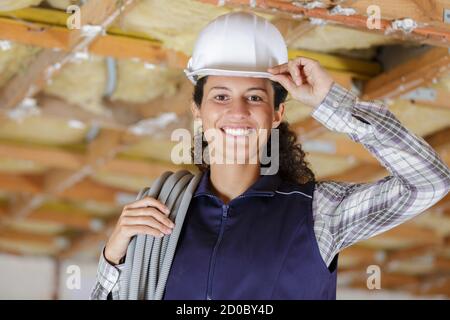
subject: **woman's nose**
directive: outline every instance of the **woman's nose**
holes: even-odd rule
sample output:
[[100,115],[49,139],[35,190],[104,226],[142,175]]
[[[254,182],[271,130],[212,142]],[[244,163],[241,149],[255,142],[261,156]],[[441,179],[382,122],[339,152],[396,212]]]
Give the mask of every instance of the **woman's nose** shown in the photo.
[[230,108],[228,112],[230,116],[240,117],[243,118],[248,116],[249,114],[250,116],[250,112],[249,108],[245,102],[241,101],[235,101],[230,107]]

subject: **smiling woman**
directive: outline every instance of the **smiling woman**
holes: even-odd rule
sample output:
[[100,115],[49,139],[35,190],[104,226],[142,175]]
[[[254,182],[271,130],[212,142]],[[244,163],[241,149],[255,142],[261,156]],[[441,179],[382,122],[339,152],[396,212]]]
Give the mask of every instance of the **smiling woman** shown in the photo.
[[[337,265],[340,250],[388,230],[426,210],[447,194],[450,187],[450,170],[429,145],[406,129],[385,106],[376,101],[361,101],[351,92],[338,85],[317,61],[301,57],[288,61],[286,45],[280,33],[268,21],[251,13],[235,12],[222,16],[211,22],[201,33],[185,73],[195,86],[191,108],[194,117],[202,123],[205,140],[200,134],[200,140],[219,161],[203,166],[195,190],[184,193],[192,196],[186,210],[177,210],[185,219],[172,222],[173,216],[164,204],[166,196],[147,197],[126,205],[100,259],[98,282],[92,294],[93,299],[126,298],[119,289],[132,279],[151,279],[133,286],[134,297],[146,299],[280,299],[336,299]],[[332,131],[343,133],[354,141],[363,144],[392,174],[373,183],[317,182],[304,159],[304,153],[283,118],[286,89],[292,98],[310,106],[314,118]],[[248,161],[255,157],[259,160],[258,144],[251,144],[254,137],[273,152],[273,135],[278,132],[279,149],[271,158],[280,160],[279,171],[263,173],[261,161]],[[172,240],[177,246],[169,253],[134,247],[126,251],[131,239],[137,235],[142,243]],[[145,289],[156,285],[155,273],[167,276],[158,282],[159,296]],[[246,151],[243,163],[235,160],[234,148]],[[157,258],[170,255],[170,265],[162,265]],[[178,190],[169,196],[173,202],[178,196]],[[128,263],[137,257],[137,265]],[[171,185],[165,191],[177,189]]]
[[[305,153],[302,149],[301,144],[297,142],[297,135],[289,128],[289,124],[285,121],[280,121],[277,127],[278,133],[278,146],[277,150],[279,163],[279,171],[281,176],[287,181],[303,183],[314,181],[314,174],[305,159]],[[278,83],[267,79],[257,78],[234,78],[238,81],[229,81],[231,87],[241,88],[244,92],[242,96],[236,97],[244,102],[248,100],[247,104],[262,110],[265,116],[269,117],[278,113],[282,113],[283,105],[288,93],[286,89]],[[220,83],[223,77],[211,76],[205,76],[198,80],[194,88],[193,95],[193,103],[192,112],[200,118],[202,109],[204,115],[213,112],[214,106],[216,104],[223,107],[217,109],[224,111],[226,105],[230,105],[233,94],[233,89],[226,87],[214,86],[210,83]],[[201,131],[195,133],[194,142],[191,152],[194,159],[201,159],[209,153],[204,151],[208,148],[208,141],[204,138],[204,133]],[[262,134],[264,148],[268,153],[269,158],[274,155],[270,153],[272,149],[272,140]],[[196,163],[197,167],[204,172],[209,170],[209,165],[207,160],[200,163]],[[232,135],[236,135],[232,128],[237,126],[236,124],[230,125],[227,131]],[[265,84],[261,87],[251,87],[255,83],[261,83]],[[249,88],[243,90],[241,86],[242,82],[246,83]],[[270,133],[269,123],[265,125],[266,132]],[[205,127],[210,128],[212,125],[206,123]],[[209,78],[213,79],[206,85]],[[197,147],[200,142],[201,148]],[[208,88],[210,92],[205,92]],[[221,127],[227,127],[226,124]],[[211,102],[208,102],[208,97]],[[222,148],[215,148],[219,150]],[[268,166],[268,164],[262,166]]]

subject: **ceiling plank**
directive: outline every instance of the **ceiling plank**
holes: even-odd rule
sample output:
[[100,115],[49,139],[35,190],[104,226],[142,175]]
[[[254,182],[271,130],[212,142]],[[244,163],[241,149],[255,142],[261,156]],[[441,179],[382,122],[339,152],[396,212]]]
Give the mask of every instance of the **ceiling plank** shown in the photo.
[[[106,129],[102,129],[98,135],[89,143],[86,156],[86,161],[79,169],[74,171],[70,170],[53,169],[45,173],[44,177],[43,194],[34,195],[27,200],[13,205],[10,211],[9,218],[16,217],[22,219],[26,217],[33,211],[42,205],[46,200],[46,195],[60,195],[94,173],[96,169],[102,168],[103,164],[115,158],[118,152],[122,151],[125,145],[122,140],[123,133],[116,130]],[[91,188],[90,192],[97,192],[101,190]],[[98,193],[96,197],[102,197]]]
[[85,156],[77,152],[68,151],[60,148],[43,146],[29,145],[25,145],[2,142],[0,145],[0,155],[2,158],[30,160],[45,166],[64,169],[75,170],[81,167],[85,162]]
[[[375,180],[388,174],[387,170],[377,163],[360,163],[341,173],[323,178],[320,180],[340,181],[344,181],[360,183]],[[448,139],[450,135],[450,127],[434,133],[424,138],[438,154],[443,155],[444,162],[450,165],[450,157],[448,157],[450,146]]]
[[388,171],[378,164],[372,164],[364,163],[362,164],[358,164],[351,168],[340,173],[325,177],[320,180],[329,181],[341,181],[357,183],[362,183],[372,181],[380,178],[380,176],[389,175]]
[[379,239],[410,239],[422,245],[440,245],[444,243],[444,237],[434,232],[434,230],[417,226],[411,223],[412,222],[407,222],[400,225],[375,237]]
[[432,48],[420,56],[408,60],[394,68],[379,75],[371,79],[365,84],[362,96],[363,100],[374,99],[392,99],[418,88],[430,84],[433,80],[450,71],[450,54],[447,48]]
[[[163,48],[160,43],[151,40],[127,37],[122,35],[114,35],[109,34],[101,36],[97,39],[93,41],[89,48],[90,53],[102,56],[109,56],[117,58],[138,58],[150,63],[159,64],[165,63],[169,66],[181,68],[186,66],[188,58],[181,53],[168,49]],[[5,18],[0,18],[0,38],[3,39],[50,49],[56,49],[65,51],[69,51],[70,30],[66,28],[61,27],[34,23],[32,29],[28,23],[26,23]]]
[[297,134],[300,141],[306,141],[314,138],[328,131],[326,127],[312,117],[308,117],[308,118],[298,121],[294,123],[290,124],[290,129],[294,131]]
[[[56,147],[31,145],[26,145],[4,142],[0,142],[0,157],[4,158],[22,160],[30,160],[48,167],[58,169],[79,170],[88,162],[85,154],[75,151],[71,151]],[[136,160],[118,157],[111,160],[103,165],[102,169],[108,172],[119,174],[141,175],[151,178],[155,178],[165,171],[172,171],[180,169],[180,166],[168,163],[152,161],[144,159],[140,160]],[[3,181],[0,181],[1,186]]]
[[81,235],[72,241],[68,247],[61,250],[56,256],[60,259],[68,259],[75,255],[86,248],[98,243],[102,242],[106,242],[107,238],[112,231],[115,226],[117,222],[117,218],[112,218],[106,223],[104,228],[99,232],[92,232]]
[[81,30],[69,30],[67,41],[68,51],[56,51],[52,49],[45,49],[38,53],[36,57],[27,69],[27,72],[19,73],[8,82],[3,88],[0,94],[0,106],[4,109],[10,109],[16,107],[24,98],[32,96],[41,90],[49,79],[66,63],[70,61],[72,52],[83,50],[89,46],[95,38],[99,36],[101,32],[88,36],[82,33],[83,26],[96,26],[107,27],[117,18],[122,11],[133,3],[133,0],[127,0],[121,4],[114,0],[109,0],[99,1],[91,0],[86,2],[81,6],[80,15],[82,22]]
[[[71,228],[78,230],[91,231],[97,226],[102,226],[102,220],[96,218],[94,213],[88,211],[77,209],[76,210],[64,211],[41,207],[36,210],[32,211],[24,221],[25,222],[59,224]],[[0,206],[0,218],[8,220],[8,206]]]
[[407,17],[412,19],[419,23],[421,23],[441,28],[450,30],[450,27],[443,22],[443,12],[445,8],[448,8],[448,2],[445,0],[413,0],[415,1],[407,0],[398,0],[394,1],[384,0],[352,0],[350,1],[346,0],[341,3],[341,6],[355,8],[356,13],[362,15],[367,15],[367,8],[370,6],[379,6],[383,18],[391,20]]
[[[0,14],[0,38],[47,48],[57,48],[66,51],[70,50],[70,42],[69,38],[72,32],[63,26],[67,15],[58,11],[38,8],[29,8]],[[90,53],[119,58],[138,58],[152,63],[159,64],[163,63],[176,68],[185,68],[189,57],[181,52],[163,48],[161,42],[151,38],[144,34],[133,34],[116,28],[109,29],[107,34],[98,36],[91,44],[89,48]],[[369,74],[379,73],[380,67],[378,63],[372,62],[301,50],[289,50],[289,55],[293,57],[300,54],[317,60],[331,70],[353,73],[353,76],[365,78]],[[16,15],[24,21],[16,21],[11,18]],[[30,25],[34,27],[30,31]],[[307,24],[303,24],[304,29]]]
[[[435,19],[433,26],[428,23],[419,24],[418,27],[407,33],[399,30],[394,30],[391,25],[393,17],[385,18],[384,14],[390,11],[392,6],[393,1],[385,1],[381,0],[377,3],[382,6],[380,24],[380,28],[371,30],[367,29],[367,13],[362,12],[351,15],[335,14],[330,14],[328,8],[317,8],[308,9],[299,5],[295,5],[293,1],[267,0],[255,0],[250,4],[248,0],[226,0],[225,5],[229,7],[238,7],[261,11],[272,14],[275,9],[277,14],[284,15],[288,18],[298,17],[298,16],[321,19],[330,23],[370,32],[386,35],[404,40],[409,40],[443,47],[447,47],[450,42],[450,28],[444,24],[442,20]],[[198,0],[198,1],[214,5],[218,5],[218,0]],[[429,11],[425,9],[418,11],[429,17]],[[404,19],[405,15],[400,13],[394,18],[399,19]],[[416,14],[415,17],[420,19],[420,14]],[[352,7],[350,2],[346,7]],[[407,3],[407,1],[401,1]]]
[[[86,201],[93,201],[113,205],[117,205],[117,200],[121,194],[130,194],[130,190],[107,186],[106,186],[89,179],[86,179],[66,190],[59,195],[60,198],[71,200]],[[7,192],[16,193],[28,193],[32,195],[38,195],[44,193],[44,176],[38,176],[22,175],[7,173],[0,173],[0,189]]]
[[4,229],[0,234],[0,239],[5,240],[17,242],[27,242],[51,247],[57,245],[57,237],[52,235],[37,234],[9,229]]
[[414,90],[410,92],[405,95],[400,97],[400,99],[407,100],[414,104],[418,104],[424,106],[435,108],[446,109],[450,109],[450,92],[441,88],[427,87],[420,87],[416,89],[417,90],[431,94],[429,96],[422,94],[415,94],[415,90]]
[[92,217],[92,213],[90,212],[79,210],[73,210],[66,212],[44,208],[39,208],[28,215],[26,221],[54,223],[61,224],[68,227],[81,230],[90,231],[94,227],[97,222],[101,226],[101,220]]

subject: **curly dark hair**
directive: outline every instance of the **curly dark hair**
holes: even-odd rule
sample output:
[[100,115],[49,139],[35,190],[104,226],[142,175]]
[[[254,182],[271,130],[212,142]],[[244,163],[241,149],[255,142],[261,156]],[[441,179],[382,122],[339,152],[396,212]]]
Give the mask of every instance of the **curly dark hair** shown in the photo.
[[[300,143],[298,143],[296,133],[291,130],[287,121],[282,121],[278,127],[279,133],[279,173],[283,180],[303,184],[315,180],[314,174],[310,168],[308,163],[305,159],[305,154]],[[288,93],[282,85],[276,82],[271,80],[271,83],[274,90],[274,104],[275,110],[279,110],[279,105],[285,101]],[[199,79],[194,87],[193,96],[193,100],[197,107],[200,108],[203,97],[204,86],[207,80],[208,75]],[[191,152],[192,157],[195,158],[194,150],[202,150],[202,156],[205,149],[208,145],[202,134],[200,138],[197,132],[194,138],[194,144],[202,144],[192,147]],[[210,165],[201,160],[201,163],[196,165],[202,172],[207,171]],[[265,148],[270,152],[271,148],[271,139],[269,138]]]

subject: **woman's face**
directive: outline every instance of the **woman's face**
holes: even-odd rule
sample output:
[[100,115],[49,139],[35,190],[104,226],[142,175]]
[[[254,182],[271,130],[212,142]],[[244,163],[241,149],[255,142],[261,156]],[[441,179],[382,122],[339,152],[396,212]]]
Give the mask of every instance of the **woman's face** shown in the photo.
[[202,122],[204,133],[210,149],[210,162],[227,161],[222,163],[243,163],[256,163],[257,159],[258,153],[266,143],[271,129],[279,126],[284,112],[284,104],[280,105],[278,110],[274,110],[274,90],[269,79],[245,77],[209,76],[204,86],[202,103],[200,109],[193,103],[192,110],[194,117]]

